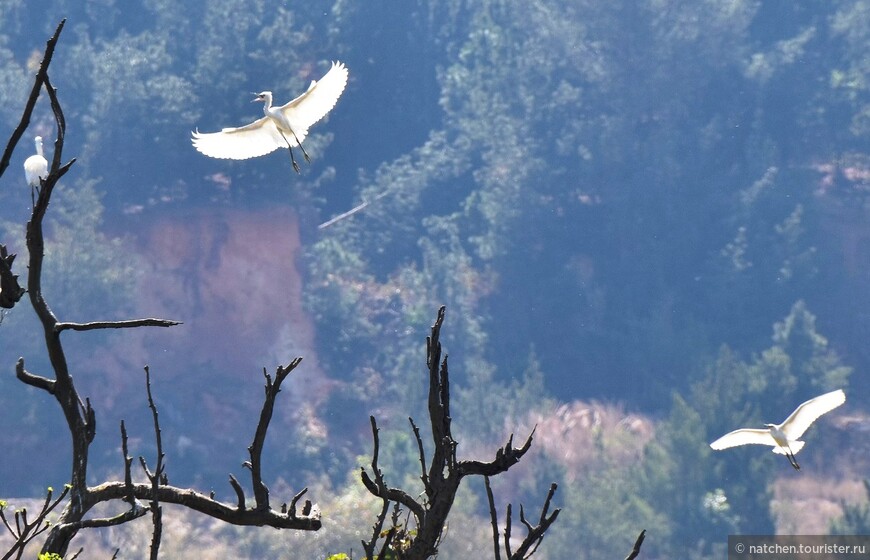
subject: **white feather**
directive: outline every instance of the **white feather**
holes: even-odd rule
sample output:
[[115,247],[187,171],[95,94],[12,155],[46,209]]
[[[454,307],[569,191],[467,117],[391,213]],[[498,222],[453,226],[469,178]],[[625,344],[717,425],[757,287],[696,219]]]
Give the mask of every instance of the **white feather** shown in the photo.
[[214,133],[201,133],[197,130],[192,133],[192,143],[197,150],[205,155],[216,158],[240,160],[265,155],[280,148],[295,147],[304,140],[310,127],[325,116],[335,105],[345,88],[348,77],[348,70],[343,63],[333,62],[331,69],[320,81],[313,81],[306,92],[282,106],[272,108],[272,92],[262,92],[258,97],[265,101],[264,112],[266,116],[245,126],[234,128],[226,128]]
[[[765,429],[753,429],[747,428],[735,430],[721,437],[710,444],[711,449],[720,450],[736,446],[756,444],[772,446],[775,454],[791,455],[790,461],[803,448],[804,442],[798,440],[814,422],[821,416],[845,403],[845,393],[841,390],[836,390],[811,399],[798,406],[788,417],[784,422],[778,425],[771,424]],[[795,461],[792,465],[798,468]]]
[[24,165],[25,177],[29,186],[32,188],[40,186],[40,178],[45,179],[48,175],[48,163],[43,154],[43,140],[41,136],[36,136],[34,140],[36,150],[36,154],[29,157],[25,160]]

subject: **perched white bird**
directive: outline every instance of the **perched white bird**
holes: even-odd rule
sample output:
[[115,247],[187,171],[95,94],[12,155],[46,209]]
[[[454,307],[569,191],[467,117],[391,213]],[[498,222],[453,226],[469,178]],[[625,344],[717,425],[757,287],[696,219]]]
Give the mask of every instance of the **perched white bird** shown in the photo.
[[335,105],[347,84],[348,70],[343,63],[333,62],[331,69],[320,81],[312,81],[307,91],[283,106],[272,107],[272,92],[264,91],[258,94],[252,102],[264,102],[264,117],[247,125],[236,128],[225,128],[215,133],[201,133],[197,130],[192,133],[192,145],[200,152],[210,157],[239,160],[265,155],[279,148],[288,147],[294,169],[299,172],[292,148],[298,144],[307,162],[311,160],[302,145],[310,127],[326,115]]
[[24,166],[25,176],[28,183],[31,188],[38,188],[41,184],[40,179],[45,179],[48,174],[48,163],[43,154],[43,140],[41,136],[35,136],[35,142],[36,154],[29,157],[25,160]]
[[798,440],[818,417],[844,404],[846,396],[842,390],[836,390],[811,399],[798,406],[782,424],[765,424],[766,429],[739,429],[728,433],[710,444],[715,451],[742,445],[757,444],[773,446],[773,453],[786,455],[792,466],[797,470],[801,470],[794,456],[804,447],[804,442]]

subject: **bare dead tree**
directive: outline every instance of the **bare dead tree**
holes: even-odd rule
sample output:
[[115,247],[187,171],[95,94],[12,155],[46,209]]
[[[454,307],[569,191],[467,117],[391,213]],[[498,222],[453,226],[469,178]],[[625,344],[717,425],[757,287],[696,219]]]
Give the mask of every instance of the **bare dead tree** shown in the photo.
[[[513,434],[509,437],[505,446],[497,450],[492,461],[458,460],[456,454],[457,444],[452,435],[450,408],[449,377],[446,354],[442,360],[440,332],[445,316],[445,307],[441,306],[427,342],[427,364],[429,372],[428,407],[434,451],[427,470],[423,441],[418,427],[410,417],[409,421],[417,443],[425,498],[422,502],[415,499],[404,490],[388,486],[384,476],[378,465],[379,445],[379,432],[375,418],[370,416],[374,445],[371,469],[374,478],[361,468],[361,479],[369,492],[383,501],[383,508],[374,525],[371,539],[362,543],[368,559],[385,559],[389,550],[394,558],[404,560],[421,560],[435,556],[457,491],[464,477],[475,475],[491,477],[506,471],[518,462],[530,448],[534,433],[534,429],[520,448],[513,447]],[[404,507],[412,514],[415,525],[415,532],[397,523],[398,516],[394,513],[391,527],[384,533],[384,525],[391,502],[396,512],[398,507]],[[535,538],[537,543],[560,511],[556,509]],[[404,539],[402,546],[394,546],[400,531]],[[555,490],[553,486],[545,504],[546,511]],[[377,550],[379,540],[382,546]]]
[[[73,538],[81,529],[120,525],[151,513],[154,526],[151,551],[152,559],[158,556],[161,526],[161,503],[177,504],[234,525],[265,526],[282,529],[317,530],[321,525],[319,513],[312,510],[311,502],[305,501],[301,511],[297,512],[297,504],[308,489],[303,489],[278,511],[271,508],[268,489],[261,477],[261,454],[276,399],[283,381],[300,363],[301,357],[277,369],[274,378],[265,371],[265,399],[245,466],[250,469],[254,500],[253,507],[247,507],[245,492],[237,479],[230,474],[230,483],[236,495],[236,504],[226,504],[196,491],[169,485],[165,470],[157,408],[151,392],[150,377],[146,368],[147,401],[152,413],[157,444],[157,459],[153,472],[140,457],[148,483],[134,483],[131,469],[132,459],[128,454],[126,427],[121,423],[121,436],[125,475],[123,481],[109,481],[91,487],[87,483],[89,449],[96,433],[96,415],[88,397],[82,399],[73,381],[61,340],[62,331],[178,326],[178,321],[151,318],[122,321],[100,321],[85,323],[62,322],[56,317],[42,293],[44,246],[43,222],[56,184],[69,170],[76,160],[61,164],[66,128],[64,116],[55,88],[51,84],[48,71],[54,50],[64,25],[64,19],[49,40],[20,122],[12,135],[0,160],[0,177],[5,172],[17,144],[29,124],[32,112],[43,87],[47,93],[56,122],[57,134],[48,176],[42,179],[26,231],[28,258],[27,294],[43,329],[45,343],[53,375],[46,376],[27,371],[23,357],[18,359],[15,376],[22,382],[52,395],[62,409],[72,441],[71,478],[60,499],[52,501],[50,491],[45,505],[35,521],[28,522],[25,513],[16,514],[16,527],[5,524],[16,540],[12,551],[2,558],[20,557],[26,544],[43,532],[48,531],[41,552],[65,555]],[[0,247],[0,299],[6,307],[12,307],[23,294],[12,271],[14,255],[8,255],[4,247]],[[115,516],[102,518],[86,517],[95,505],[107,502],[127,502],[126,508]],[[69,501],[51,527],[44,525],[45,517],[67,496]]]
[[[503,543],[507,560],[527,560],[536,552],[546,532],[555,521],[561,510],[556,509],[548,515],[551,502],[557,488],[557,484],[552,482],[540,514],[538,524],[533,526],[526,519],[523,506],[520,504],[520,521],[526,527],[527,535],[520,543],[516,550],[512,552],[512,505],[508,504],[507,509]],[[493,494],[488,475],[484,480],[489,506],[493,533],[494,555],[495,560],[501,560],[499,541],[498,518]]]

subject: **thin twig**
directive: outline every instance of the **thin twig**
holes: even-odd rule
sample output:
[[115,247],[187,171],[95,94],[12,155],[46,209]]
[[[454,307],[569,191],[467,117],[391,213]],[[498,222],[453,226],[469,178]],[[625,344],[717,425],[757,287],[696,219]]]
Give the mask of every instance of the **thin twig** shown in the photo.
[[421,465],[421,481],[423,482],[425,491],[430,500],[433,495],[434,491],[430,483],[428,475],[426,471],[425,453],[422,440],[418,426],[414,423],[413,418],[409,417],[409,421],[411,425],[418,447],[418,453]]
[[491,524],[493,536],[494,560],[501,560],[499,542],[499,535],[497,513],[493,494],[488,476],[484,476],[484,481],[489,507]]
[[507,557],[509,560],[513,558],[514,556],[511,550],[512,517],[512,504],[508,503],[506,510],[506,523],[504,535],[504,545]]
[[156,465],[153,473],[149,472],[144,463],[144,458],[140,457],[147,476],[152,484],[153,494],[150,507],[152,514],[152,523],[153,527],[150,554],[151,560],[157,560],[162,536],[162,509],[158,497],[158,491],[161,481],[164,477],[164,460],[165,456],[162,445],[162,433],[159,422],[159,414],[153,396],[151,388],[150,368],[146,365],[144,369],[146,377],[146,390],[148,405],[152,415],[156,444]]
[[122,456],[124,464],[124,472],[125,486],[127,490],[127,494],[126,499],[131,505],[135,503],[135,498],[133,494],[132,471],[131,467],[133,459],[128,452],[128,438],[124,420],[122,420],[120,425],[122,445]]
[[1,559],[7,560],[16,554],[16,559],[21,557],[26,546],[35,538],[49,529],[51,525],[45,521],[46,517],[61,503],[70,491],[70,485],[65,485],[62,493],[52,502],[53,488],[48,488],[44,502],[37,517],[32,523],[27,521],[27,509],[23,508],[15,511],[15,529],[13,529],[6,518],[4,510],[0,508],[0,518],[7,529],[16,541],[7,553]]
[[245,497],[243,489],[234,475],[230,474],[229,477],[231,486],[232,486],[236,494],[237,498],[237,509],[241,512],[245,511]]
[[370,204],[382,198],[387,195],[390,191],[384,191],[368,201],[363,202],[350,210],[338,215],[319,225],[317,228],[322,230],[327,228],[342,220],[347,218],[366,208]]
[[[309,488],[305,487],[292,498],[288,511],[288,516],[292,518],[296,517],[296,504],[307,492]],[[303,515],[308,515],[308,512],[310,512],[311,505],[310,501],[306,500],[303,505]]]
[[146,318],[144,319],[139,319],[115,321],[98,321],[85,323],[65,322],[58,322],[55,326],[55,331],[60,332],[64,330],[84,331],[100,329],[113,329],[132,328],[149,326],[160,327],[169,327],[184,324],[180,321],[151,318]]
[[75,522],[58,524],[58,529],[65,532],[70,531],[74,533],[82,529],[89,528],[103,528],[121,525],[148,514],[148,509],[137,504],[133,504],[127,511],[113,517],[88,519]]
[[364,485],[374,496],[387,499],[393,502],[399,503],[408,508],[414,514],[418,524],[422,524],[425,514],[425,508],[404,491],[397,488],[391,488],[387,486],[382,473],[378,465],[379,444],[378,429],[374,416],[370,416],[374,442],[373,460],[371,465],[375,478],[373,481],[364,469],[361,469],[361,478]]
[[382,500],[383,503],[381,511],[376,518],[372,533],[372,537],[369,542],[362,540],[362,545],[368,559],[372,559],[374,556],[375,547],[383,529],[383,525],[389,510],[390,503],[388,499],[384,498]]

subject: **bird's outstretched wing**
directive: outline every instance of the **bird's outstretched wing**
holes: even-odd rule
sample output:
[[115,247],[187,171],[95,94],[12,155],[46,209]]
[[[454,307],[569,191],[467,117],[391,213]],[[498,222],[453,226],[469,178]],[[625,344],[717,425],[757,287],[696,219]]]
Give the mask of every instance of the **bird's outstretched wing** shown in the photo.
[[348,70],[342,62],[333,62],[331,68],[320,81],[313,81],[306,92],[279,108],[301,141],[309,127],[324,117],[335,105],[345,88],[348,77]]
[[783,422],[781,429],[790,440],[796,440],[801,437],[815,420],[824,414],[842,405],[845,401],[845,393],[841,390],[836,390],[811,399],[798,406],[796,410]]
[[721,437],[710,444],[710,447],[715,450],[720,450],[737,446],[752,444],[774,446],[778,445],[770,433],[769,429],[751,429],[747,428],[733,431]]
[[212,133],[201,133],[195,130],[192,134],[192,143],[197,150],[207,156],[224,159],[242,160],[264,155],[286,145],[273,121],[266,116],[245,126],[234,128],[225,128],[218,132]]

